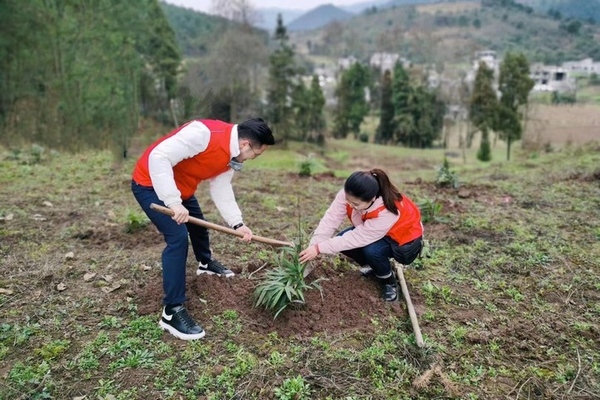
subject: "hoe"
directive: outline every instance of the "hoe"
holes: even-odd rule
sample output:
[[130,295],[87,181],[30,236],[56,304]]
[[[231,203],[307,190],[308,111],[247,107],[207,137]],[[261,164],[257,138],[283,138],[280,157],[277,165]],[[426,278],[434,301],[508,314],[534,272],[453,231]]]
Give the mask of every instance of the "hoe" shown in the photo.
[[[200,226],[236,236],[240,237],[244,237],[244,234],[233,229],[229,228],[216,224],[197,218],[193,217],[189,217],[189,222]],[[290,242],[286,242],[268,238],[259,236],[254,234],[251,240],[263,243],[278,247],[287,246],[294,247],[294,244]],[[161,213],[172,216],[173,214],[172,210],[166,207],[158,205],[154,203],[150,205],[150,208]]]

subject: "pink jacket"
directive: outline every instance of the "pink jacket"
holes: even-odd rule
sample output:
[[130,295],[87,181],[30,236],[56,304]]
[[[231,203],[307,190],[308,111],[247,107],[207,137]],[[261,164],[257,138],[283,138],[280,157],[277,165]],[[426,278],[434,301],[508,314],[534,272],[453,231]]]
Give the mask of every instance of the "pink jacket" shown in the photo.
[[340,236],[332,237],[343,222],[348,220],[345,194],[342,188],[338,193],[318,225],[310,241],[310,245],[318,244],[320,253],[331,254],[338,253],[342,251],[363,247],[383,238],[398,220],[400,216],[396,215],[385,209],[380,212],[377,218],[368,219],[363,221],[362,216],[368,212],[378,208],[383,205],[383,201],[381,197],[377,197],[375,201],[368,210],[361,211],[353,210],[351,218],[355,229]]

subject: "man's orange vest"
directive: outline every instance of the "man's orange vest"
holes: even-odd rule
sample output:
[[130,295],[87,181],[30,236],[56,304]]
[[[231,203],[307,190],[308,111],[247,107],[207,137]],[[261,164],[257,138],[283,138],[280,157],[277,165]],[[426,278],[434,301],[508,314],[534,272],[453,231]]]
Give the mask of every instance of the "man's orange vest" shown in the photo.
[[[419,209],[409,198],[403,195],[401,200],[396,202],[396,206],[400,213],[400,217],[396,223],[391,228],[386,235],[391,238],[400,245],[408,243],[422,236],[423,234],[423,228]],[[385,205],[383,205],[378,208],[369,212],[362,216],[363,221],[369,219],[378,217],[379,213],[385,209]],[[353,209],[350,205],[346,205],[347,213],[350,222]]]
[[[190,158],[182,160],[173,167],[174,179],[177,187],[181,194],[182,201],[192,197],[201,181],[212,178],[228,170],[231,157],[230,148],[231,132],[234,125],[216,120],[198,120],[208,127],[211,133],[210,140],[206,150]],[[131,178],[139,185],[153,187],[148,168],[148,157],[152,150],[163,141],[176,134],[189,123],[176,129],[165,136],[160,138],[147,148],[136,164]]]

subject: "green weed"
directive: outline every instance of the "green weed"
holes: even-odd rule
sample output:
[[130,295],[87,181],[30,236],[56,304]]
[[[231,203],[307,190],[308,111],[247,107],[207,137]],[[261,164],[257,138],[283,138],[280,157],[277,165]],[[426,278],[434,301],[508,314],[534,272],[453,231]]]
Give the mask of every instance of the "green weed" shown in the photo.
[[50,365],[46,360],[38,364],[28,364],[19,361],[9,370],[7,380],[11,385],[11,389],[16,391],[16,393],[24,394],[29,399],[39,399],[52,398],[51,394],[54,383],[50,375],[51,369]]
[[140,211],[135,211],[131,210],[126,214],[125,232],[130,234],[134,233],[143,229],[149,225],[150,221],[144,213]]
[[421,200],[418,204],[421,214],[422,223],[442,222],[446,222],[446,220],[440,217],[442,207],[441,203],[431,199],[427,198]]
[[270,353],[268,361],[270,365],[276,367],[282,365],[285,361],[286,358],[284,354],[279,353],[279,352],[275,350]]
[[46,344],[41,348],[35,350],[35,353],[42,357],[44,360],[49,361],[57,358],[61,356],[66,350],[67,352],[70,342],[66,340],[56,340]]
[[114,370],[125,368],[146,368],[150,367],[154,364],[155,360],[153,353],[146,349],[135,349],[131,350],[126,350],[126,355],[117,359],[109,365],[109,369]]
[[311,399],[311,390],[310,385],[306,382],[302,376],[298,376],[294,378],[287,378],[280,387],[275,389],[275,395],[277,399],[282,400],[305,400]]
[[504,292],[512,298],[515,302],[519,302],[523,300],[524,298],[523,294],[516,288],[514,287],[510,287],[506,289],[505,290]]

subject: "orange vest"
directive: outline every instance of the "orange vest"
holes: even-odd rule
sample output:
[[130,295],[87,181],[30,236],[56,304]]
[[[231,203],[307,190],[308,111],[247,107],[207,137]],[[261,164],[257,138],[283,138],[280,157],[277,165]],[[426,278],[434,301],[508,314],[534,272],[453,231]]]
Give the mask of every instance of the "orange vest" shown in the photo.
[[[400,217],[396,223],[391,228],[385,236],[388,236],[400,245],[408,243],[422,236],[423,234],[423,228],[419,209],[409,198],[403,195],[401,201],[396,201],[396,206],[400,213]],[[386,209],[384,204],[378,208],[363,215],[362,217],[363,221],[373,218],[377,218],[380,212]],[[353,209],[350,205],[346,205],[348,218],[352,221],[351,217]]]
[[[231,157],[230,148],[231,132],[234,125],[216,120],[198,120],[208,127],[211,133],[207,148],[202,152],[181,161],[173,167],[174,179],[177,187],[181,194],[181,198],[185,200],[193,196],[200,182],[214,177],[228,170]],[[132,178],[139,185],[151,187],[152,183],[149,172],[148,163],[149,154],[159,143],[178,133],[186,124],[160,138],[147,148],[134,167]]]

